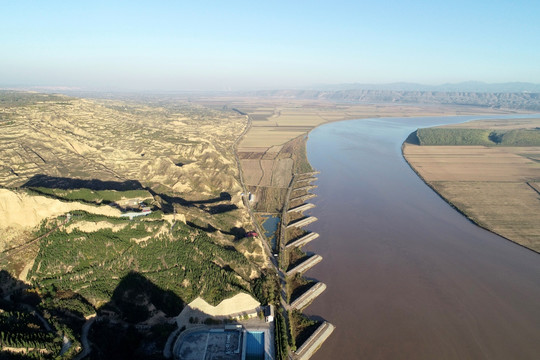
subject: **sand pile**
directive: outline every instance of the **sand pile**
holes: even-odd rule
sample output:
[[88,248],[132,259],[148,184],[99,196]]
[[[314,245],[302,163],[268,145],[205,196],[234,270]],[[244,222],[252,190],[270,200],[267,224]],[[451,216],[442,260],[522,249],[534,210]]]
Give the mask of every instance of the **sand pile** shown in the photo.
[[238,313],[251,311],[260,306],[260,303],[247,293],[240,293],[230,298],[224,300],[216,306],[209,305],[206,301],[199,297],[192,301],[188,306],[209,315],[216,316],[226,316]]

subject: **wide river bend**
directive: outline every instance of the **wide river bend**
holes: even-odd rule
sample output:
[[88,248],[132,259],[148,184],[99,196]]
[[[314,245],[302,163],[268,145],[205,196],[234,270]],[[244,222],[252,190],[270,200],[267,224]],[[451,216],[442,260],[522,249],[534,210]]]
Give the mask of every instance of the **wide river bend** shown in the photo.
[[336,325],[336,330],[312,359],[540,359],[540,255],[474,225],[445,202],[416,176],[401,156],[401,143],[416,128],[483,118],[473,117],[366,119],[326,124],[311,131],[307,145],[308,157],[313,167],[320,171],[314,203],[318,206],[309,212],[320,219],[307,228],[322,235],[306,248],[323,256],[324,260],[305,275],[327,283],[328,289],[308,307],[306,313],[321,316]]

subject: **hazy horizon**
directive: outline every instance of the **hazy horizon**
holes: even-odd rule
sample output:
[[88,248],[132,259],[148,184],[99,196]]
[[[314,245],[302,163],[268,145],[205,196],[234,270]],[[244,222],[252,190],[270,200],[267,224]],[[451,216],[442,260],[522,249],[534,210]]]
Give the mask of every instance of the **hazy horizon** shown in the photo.
[[402,82],[436,85],[474,81],[493,83],[519,82],[540,83],[540,24],[536,19],[540,4],[522,0],[511,3],[487,1],[459,2],[434,1],[427,3],[421,1],[373,3],[308,1],[257,3],[238,1],[223,3],[205,2],[189,3],[169,1],[154,3],[144,1],[111,3],[99,1],[85,3],[52,1],[39,5],[17,2],[4,2],[0,26],[3,55],[0,59],[0,87],[62,87],[86,90],[115,91],[224,91],[295,88],[311,88],[319,84],[384,84]]

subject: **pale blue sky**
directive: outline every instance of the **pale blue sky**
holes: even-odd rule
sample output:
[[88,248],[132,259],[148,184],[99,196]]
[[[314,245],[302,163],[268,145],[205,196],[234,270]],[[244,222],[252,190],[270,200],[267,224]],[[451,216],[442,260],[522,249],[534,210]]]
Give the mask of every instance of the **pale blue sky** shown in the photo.
[[331,1],[97,1],[0,1],[0,86],[17,85],[66,86],[96,89],[137,90],[210,90],[303,87],[324,83],[383,83],[403,81],[436,84],[474,80],[493,83],[519,81],[540,83],[540,1],[536,0],[455,0]]

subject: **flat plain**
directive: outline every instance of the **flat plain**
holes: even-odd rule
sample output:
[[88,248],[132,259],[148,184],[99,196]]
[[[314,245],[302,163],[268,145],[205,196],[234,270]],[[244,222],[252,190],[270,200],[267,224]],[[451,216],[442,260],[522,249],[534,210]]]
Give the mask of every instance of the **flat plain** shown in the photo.
[[[403,149],[404,156],[415,171],[435,190],[444,198],[478,224],[504,237],[536,251],[540,251],[540,195],[538,191],[538,183],[540,179],[540,147],[534,146],[509,147],[503,146],[423,146],[405,143]],[[516,129],[533,129],[540,126],[540,119],[512,119],[510,120],[489,120],[475,121],[457,125],[445,126],[445,128],[509,130]]]
[[312,170],[304,155],[297,159],[296,154],[304,148],[307,134],[314,128],[322,124],[335,121],[368,118],[463,115],[474,114],[507,114],[507,110],[471,106],[380,104],[337,103],[325,100],[307,100],[278,97],[231,97],[217,97],[213,98],[201,98],[195,101],[205,106],[219,108],[231,106],[249,117],[249,129],[238,145],[238,154],[246,184],[261,202],[254,205],[257,211],[279,213],[278,199],[282,199],[293,174]]

